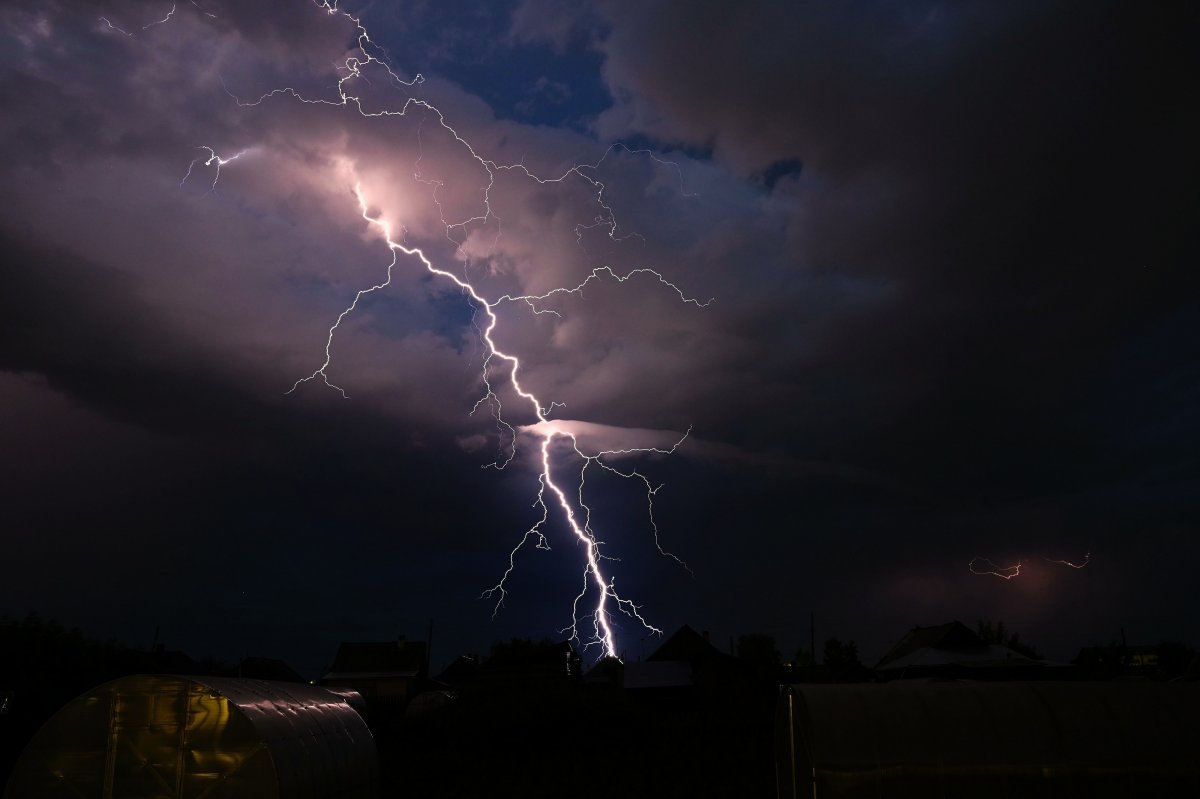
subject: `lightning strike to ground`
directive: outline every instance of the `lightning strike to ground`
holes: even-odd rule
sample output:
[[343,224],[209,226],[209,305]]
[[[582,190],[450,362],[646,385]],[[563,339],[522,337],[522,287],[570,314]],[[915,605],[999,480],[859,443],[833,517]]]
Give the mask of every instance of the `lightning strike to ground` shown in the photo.
[[[550,549],[545,529],[553,515],[563,520],[583,554],[581,589],[573,601],[570,625],[563,629],[586,650],[597,646],[601,657],[619,657],[614,627],[615,613],[623,614],[656,635],[662,633],[641,614],[641,607],[617,591],[616,578],[606,572],[604,546],[593,526],[593,510],[584,497],[589,469],[596,468],[644,486],[650,526],[658,551],[689,571],[686,562],[662,546],[654,513],[654,500],[661,487],[635,469],[620,469],[611,462],[628,457],[673,454],[689,435],[690,428],[672,446],[586,451],[568,423],[550,420],[560,402],[546,403],[522,383],[519,355],[502,350],[493,337],[500,320],[495,310],[503,304],[520,303],[533,314],[561,315],[545,303],[561,295],[581,295],[588,285],[605,279],[620,284],[636,279],[676,295],[681,303],[701,308],[713,301],[696,301],[658,271],[643,267],[621,274],[607,266],[595,268],[578,285],[558,288],[542,294],[506,294],[489,301],[467,276],[438,266],[421,248],[404,243],[404,228],[397,229],[380,214],[374,214],[361,182],[357,180],[352,191],[364,222],[384,241],[391,255],[382,280],[358,292],[329,328],[322,363],[310,374],[295,381],[286,394],[316,380],[347,398],[349,393],[328,378],[334,340],[341,325],[365,297],[389,286],[402,257],[459,289],[484,321],[475,325],[485,350],[481,371],[483,393],[470,413],[486,406],[496,423],[501,446],[497,459],[486,466],[502,469],[516,457],[522,433],[539,441],[540,465],[535,505],[541,514],[509,553],[509,566],[495,586],[484,591],[482,597],[494,599],[493,616],[500,611],[508,592],[505,584],[516,567],[517,553],[531,541],[536,549]],[[601,165],[615,151],[644,156],[677,173],[683,197],[697,196],[685,191],[679,166],[647,150],[633,150],[620,143],[611,145],[595,163],[576,164],[556,177],[540,177],[521,164],[504,164],[482,157],[433,104],[409,95],[399,109],[369,110],[347,85],[355,79],[367,80],[362,70],[369,65],[384,71],[393,84],[410,89],[425,81],[420,74],[407,81],[395,73],[359,19],[338,8],[335,0],[312,0],[318,8],[349,21],[355,28],[357,46],[337,70],[336,99],[310,98],[291,87],[279,87],[247,102],[225,87],[226,92],[240,108],[254,107],[280,96],[302,103],[345,107],[365,118],[403,117],[417,110],[422,116],[417,132],[419,142],[425,119],[433,119],[487,173],[480,210],[465,219],[447,220],[438,193],[441,182],[421,176],[420,155],[414,165],[414,178],[429,187],[449,242],[461,245],[470,227],[495,221],[499,240],[502,222],[490,203],[498,173],[511,171],[543,185],[579,180],[587,186],[597,209],[594,219],[573,228],[580,247],[585,232],[600,228],[615,242],[640,235],[624,231],[606,197],[606,185],[596,176]],[[500,379],[525,404],[537,423],[515,427],[507,421],[493,380]],[[246,149],[224,158],[209,146],[201,147],[208,154],[192,160],[180,185],[187,182],[197,164],[214,169],[212,189],[216,189],[221,167],[245,155]],[[567,491],[556,449],[565,449],[583,464]],[[163,19],[147,24],[142,30],[168,22],[177,10],[174,5]],[[109,28],[133,36],[102,17]],[[581,609],[590,594],[593,598],[586,613]]]

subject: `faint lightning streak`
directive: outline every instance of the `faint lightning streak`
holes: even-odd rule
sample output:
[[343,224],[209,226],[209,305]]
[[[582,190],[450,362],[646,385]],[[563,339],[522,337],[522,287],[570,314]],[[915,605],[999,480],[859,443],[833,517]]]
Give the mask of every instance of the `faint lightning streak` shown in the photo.
[[[170,9],[164,17],[160,20],[153,21],[145,25],[141,26],[140,30],[145,31],[152,27],[163,24],[168,22],[176,12],[176,5],[174,2]],[[105,23],[109,28],[122,34],[128,37],[134,36],[134,33],[127,31],[111,22],[107,17],[101,16],[98,20]]]
[[[993,575],[1006,580],[1010,580],[1020,575],[1023,563],[1019,562],[1012,566],[1002,567],[985,558],[977,556],[967,565],[972,574],[987,575]],[[1088,552],[1082,561],[1077,563],[1069,560],[1062,559],[1042,558],[1046,562],[1067,567],[1078,570],[1087,566],[1090,561],[1090,552]],[[978,563],[986,564],[983,568],[976,568]]]
[[218,18],[217,15],[210,12],[205,11],[195,0],[190,0],[190,3],[202,13],[206,16],[214,19]]
[[182,187],[190,177],[196,164],[202,161],[205,167],[216,165],[215,172],[211,186],[209,191],[215,191],[220,175],[221,167],[244,156],[249,150],[245,149],[227,158],[219,156],[211,147],[202,145],[195,149],[206,150],[209,154],[208,159],[198,158],[193,159],[189,165],[186,173],[178,185]]
[[544,499],[544,493],[546,484],[543,475],[539,473],[539,489],[533,507],[541,507],[542,515],[526,532],[509,556],[509,565],[496,585],[482,592],[480,598],[493,598],[497,600],[493,608],[492,618],[495,619],[507,596],[505,584],[509,577],[516,568],[515,559],[517,553],[531,538],[536,540],[535,548],[549,551],[550,547],[542,528],[549,520],[549,511]]
[[[327,372],[332,360],[331,351],[335,334],[344,319],[356,309],[360,300],[365,296],[390,285],[398,257],[397,250],[402,248],[392,246],[389,229],[384,227],[384,233],[392,253],[392,260],[387,266],[385,280],[368,288],[357,291],[353,300],[339,315],[329,330],[324,350],[325,358],[323,362],[312,374],[297,380],[285,394],[291,394],[302,384],[315,379],[320,376],[325,385],[339,392],[343,398],[349,399],[348,395],[342,387],[330,381]],[[358,186],[356,184],[355,193],[362,208],[362,216],[370,223],[379,223],[370,217]]]
[[559,295],[582,295],[584,288],[606,274],[620,284],[626,282],[635,276],[646,274],[651,275],[662,285],[674,291],[683,303],[702,308],[706,307],[714,302],[714,297],[702,302],[686,295],[679,286],[668,280],[661,273],[649,268],[635,268],[623,275],[617,274],[611,267],[603,266],[594,269],[583,281],[573,288],[556,288],[539,295],[504,295],[496,300],[494,304],[507,301],[521,301],[529,305],[535,313],[549,313],[560,317],[557,311],[541,309],[535,304],[539,301],[543,301]]
[[[993,575],[1005,580],[1010,580],[1020,575],[1022,564],[1019,562],[1014,565],[1005,567],[999,566],[988,559],[978,556],[971,560],[968,566],[971,573],[979,575]],[[984,568],[980,569],[976,569],[976,563],[986,564]]]
[[1067,560],[1043,558],[1048,562],[1069,567],[1076,570],[1084,568],[1090,561],[1090,553],[1089,551],[1081,562],[1077,563]]
[[[624,472],[604,462],[601,457],[608,455],[623,455],[653,453],[661,455],[671,455],[681,446],[690,434],[691,427],[669,449],[651,448],[640,448],[602,451],[593,456],[586,455],[576,447],[576,452],[585,459],[587,464],[595,463],[602,468],[623,478],[630,479],[636,478],[644,484],[646,491],[648,515],[656,547],[659,553],[674,560],[687,571],[694,576],[690,566],[674,553],[665,549],[661,544],[660,533],[654,514],[654,499],[663,484],[653,485],[648,478],[636,470]],[[580,492],[582,496],[583,478],[581,474]]]

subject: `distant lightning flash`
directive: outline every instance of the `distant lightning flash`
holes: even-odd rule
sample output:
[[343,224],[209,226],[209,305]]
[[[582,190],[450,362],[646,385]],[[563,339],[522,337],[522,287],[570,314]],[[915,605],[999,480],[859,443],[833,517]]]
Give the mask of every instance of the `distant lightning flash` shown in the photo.
[[987,558],[977,556],[971,560],[968,566],[971,573],[979,575],[992,575],[1005,580],[1010,580],[1020,575],[1022,564],[1019,562],[1011,566],[999,566]]
[[[398,231],[380,213],[373,214],[361,180],[352,189],[362,218],[385,242],[392,255],[381,281],[358,291],[328,330],[323,363],[308,376],[298,379],[286,393],[294,393],[302,384],[318,380],[347,398],[347,391],[329,379],[333,342],[342,323],[368,295],[388,287],[401,256],[418,261],[427,272],[454,284],[483,316],[484,324],[475,323],[486,353],[481,366],[483,393],[471,413],[486,405],[496,423],[502,448],[492,467],[503,470],[516,456],[519,432],[540,440],[540,466],[535,504],[541,517],[529,528],[509,554],[509,566],[497,584],[482,594],[495,601],[493,616],[503,606],[517,554],[530,541],[538,549],[550,549],[544,530],[553,507],[583,551],[582,586],[572,605],[571,624],[563,630],[586,648],[599,647],[601,657],[619,657],[613,625],[614,610],[634,620],[652,633],[661,634],[640,612],[640,606],[618,593],[615,578],[605,573],[603,545],[592,525],[592,510],[583,497],[589,468],[594,467],[644,485],[650,523],[658,551],[687,569],[685,561],[663,548],[654,516],[654,499],[660,488],[638,471],[618,468],[611,461],[632,456],[672,454],[687,439],[690,429],[668,448],[646,447],[586,452],[569,422],[550,420],[559,402],[545,403],[521,383],[519,356],[500,349],[493,335],[499,322],[496,310],[501,304],[522,303],[535,315],[560,313],[545,304],[559,295],[580,295],[593,281],[610,280],[620,284],[636,279],[649,281],[677,296],[682,303],[703,307],[713,300],[698,302],[659,272],[643,267],[620,274],[607,266],[594,269],[577,286],[558,288],[542,294],[507,294],[489,301],[464,274],[460,275],[436,265],[421,248],[404,243],[403,227]],[[403,117],[414,109],[431,116],[488,173],[480,210],[464,220],[446,220],[438,194],[440,181],[422,177],[418,157],[413,178],[429,186],[449,241],[462,244],[453,234],[460,230],[464,241],[469,226],[501,221],[490,205],[498,172],[513,171],[542,185],[577,179],[588,185],[598,211],[593,221],[574,227],[578,243],[586,231],[601,228],[615,241],[639,234],[618,235],[621,227],[605,196],[606,185],[595,175],[601,164],[616,150],[643,155],[676,171],[683,196],[694,196],[684,191],[678,166],[646,150],[631,150],[620,143],[610,146],[596,163],[575,165],[556,178],[539,177],[521,164],[501,164],[481,156],[447,121],[441,111],[427,101],[409,96],[398,110],[369,110],[346,86],[353,79],[367,80],[361,70],[371,64],[384,71],[396,85],[412,88],[425,80],[420,74],[405,82],[377,53],[384,52],[370,38],[361,20],[338,8],[335,0],[312,0],[325,13],[343,17],[355,26],[357,47],[338,68],[337,99],[309,99],[290,86],[274,89],[252,101],[243,101],[226,87],[226,91],[240,107],[253,107],[279,95],[304,103],[348,107],[364,117]],[[506,419],[493,381],[498,375],[529,408],[538,423],[514,428]],[[583,462],[569,495],[556,466],[555,451],[558,444],[568,445],[571,453]],[[246,149],[226,158],[207,145],[202,148],[209,156],[193,159],[181,183],[185,183],[198,163],[215,168],[212,188],[217,186],[221,167],[243,156]],[[580,609],[590,593],[595,597],[587,614]],[[143,27],[167,23],[175,12],[174,5],[166,17]],[[580,626],[589,623],[591,633],[581,634]],[[111,28],[130,35],[103,19]]]
[[1087,552],[1083,560],[1077,563],[1067,560],[1043,558],[1048,562],[1069,567],[1076,570],[1084,568],[1090,561],[1090,552]]
[[[1023,563],[1019,562],[1010,566],[1000,566],[985,557],[977,556],[970,561],[968,568],[972,574],[996,576],[1007,581],[1020,576]],[[1082,569],[1089,564],[1091,555],[1089,551],[1085,556],[1083,560],[1077,563],[1069,560],[1042,558],[1046,562],[1071,568],[1077,570]]]

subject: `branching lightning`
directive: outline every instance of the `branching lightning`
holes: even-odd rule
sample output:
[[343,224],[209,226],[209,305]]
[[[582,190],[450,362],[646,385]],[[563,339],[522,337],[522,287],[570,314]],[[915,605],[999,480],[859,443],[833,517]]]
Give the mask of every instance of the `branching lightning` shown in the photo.
[[[510,386],[538,419],[538,424],[521,428],[540,438],[541,466],[536,504],[542,514],[509,554],[509,567],[496,585],[482,593],[486,597],[496,599],[493,615],[502,607],[506,594],[505,583],[515,567],[516,553],[531,539],[540,550],[550,548],[543,530],[551,515],[545,496],[548,488],[577,542],[585,549],[584,585],[574,601],[570,636],[582,640],[584,647],[599,645],[603,656],[618,656],[610,616],[609,604],[655,633],[662,633],[641,615],[639,606],[618,593],[614,578],[604,576],[602,542],[597,539],[591,524],[592,511],[583,498],[587,469],[593,464],[623,478],[640,480],[646,487],[651,524],[659,551],[687,568],[682,559],[662,548],[653,516],[653,499],[659,488],[637,470],[625,472],[606,462],[604,458],[644,454],[672,454],[686,438],[686,433],[667,450],[654,447],[607,450],[589,454],[582,450],[576,435],[548,418],[556,404],[545,405],[519,381],[520,358],[501,349],[492,336],[499,321],[494,309],[503,302],[525,302],[536,313],[545,312],[536,304],[556,294],[580,293],[590,282],[607,275],[622,283],[637,275],[648,274],[678,294],[685,304],[706,305],[686,296],[680,288],[652,269],[639,269],[620,276],[607,267],[596,269],[576,287],[555,289],[542,295],[506,295],[488,302],[468,280],[435,265],[420,248],[405,245],[398,239],[389,222],[370,215],[369,205],[360,184],[354,187],[362,218],[380,233],[392,254],[383,282],[357,292],[351,304],[343,310],[329,331],[323,364],[310,375],[295,382],[288,393],[317,378],[346,397],[346,392],[327,378],[333,340],[342,321],[356,309],[361,298],[389,285],[400,254],[417,259],[428,272],[452,282],[485,314],[486,324],[479,329],[487,352],[481,372],[485,393],[476,404],[491,403],[498,423],[508,431],[508,450],[489,467],[504,468],[516,456],[517,432],[501,415],[500,401],[490,379],[493,361],[500,361]],[[576,501],[583,520],[563,488],[555,481],[551,448],[557,440],[566,440],[584,463],[579,475]],[[598,597],[590,614],[593,635],[585,640],[579,634],[579,605],[592,588]]]
[[[522,383],[519,356],[501,349],[494,336],[499,320],[496,309],[505,304],[524,304],[532,315],[561,315],[547,303],[564,295],[582,296],[586,286],[605,280],[621,284],[635,279],[675,294],[681,303],[703,308],[713,300],[697,301],[658,271],[643,267],[620,274],[608,266],[593,269],[580,283],[539,294],[506,294],[492,300],[485,297],[465,273],[461,275],[437,265],[421,248],[405,243],[404,231],[374,212],[360,180],[356,179],[353,191],[362,219],[384,242],[392,255],[381,281],[359,291],[328,329],[322,363],[310,374],[297,380],[286,393],[291,394],[304,384],[317,381],[348,398],[347,392],[328,377],[335,337],[341,325],[368,295],[388,287],[401,258],[418,263],[429,273],[456,286],[476,310],[476,327],[485,352],[481,369],[482,394],[471,413],[486,405],[496,424],[501,444],[497,458],[487,466],[502,470],[516,457],[522,433],[539,442],[540,466],[535,506],[541,514],[510,552],[508,567],[496,584],[481,595],[494,601],[493,616],[501,610],[508,592],[505,584],[515,569],[518,552],[531,542],[536,549],[550,549],[546,528],[553,516],[564,520],[574,541],[583,550],[582,585],[572,604],[571,623],[563,630],[586,649],[597,646],[601,657],[618,657],[613,613],[623,614],[654,634],[662,633],[641,614],[641,607],[618,592],[615,578],[607,573],[604,546],[593,526],[593,512],[584,495],[592,467],[644,486],[651,531],[658,551],[691,572],[684,561],[661,545],[653,502],[661,487],[637,470],[620,468],[615,462],[637,456],[670,455],[687,440],[690,428],[668,448],[652,447],[586,451],[569,423],[549,418],[562,402],[546,403]],[[337,69],[336,99],[308,98],[292,87],[275,88],[253,100],[243,100],[225,86],[226,93],[242,108],[254,107],[279,96],[303,103],[346,107],[365,118],[402,117],[419,110],[418,145],[425,120],[432,118],[486,173],[479,210],[463,219],[447,219],[439,195],[441,181],[422,176],[420,154],[414,166],[414,179],[428,186],[449,242],[462,245],[470,227],[495,222],[498,232],[502,221],[492,208],[492,193],[499,173],[512,172],[543,185],[579,179],[587,188],[598,211],[593,219],[574,228],[577,244],[589,230],[601,229],[615,242],[640,235],[623,230],[606,196],[606,185],[597,177],[600,166],[616,151],[643,156],[675,171],[683,196],[696,196],[685,191],[679,166],[646,150],[632,150],[620,143],[611,145],[595,163],[575,164],[557,177],[540,177],[521,164],[503,164],[484,157],[448,123],[442,112],[428,102],[408,95],[399,109],[370,110],[348,87],[354,79],[368,80],[362,70],[368,66],[384,71],[393,84],[410,89],[425,81],[420,73],[407,82],[393,71],[359,19],[338,8],[336,0],[312,0],[318,8],[349,21],[355,27],[357,46]],[[495,382],[500,379],[528,408],[537,423],[515,427],[506,420]],[[180,185],[186,183],[198,163],[215,170],[211,187],[216,189],[221,167],[245,155],[247,148],[225,158],[208,146],[199,147],[208,154],[192,160]],[[562,472],[562,454],[582,464],[568,491]],[[165,17],[142,27],[142,31],[169,21],[177,10],[174,4]],[[128,36],[134,35],[101,18],[110,28]]]

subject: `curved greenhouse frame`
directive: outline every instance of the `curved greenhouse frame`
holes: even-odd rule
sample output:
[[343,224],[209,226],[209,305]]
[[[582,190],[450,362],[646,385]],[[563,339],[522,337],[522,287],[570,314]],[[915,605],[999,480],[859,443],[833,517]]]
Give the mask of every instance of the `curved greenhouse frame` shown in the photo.
[[378,765],[374,741],[364,721],[348,703],[347,695],[300,683],[275,683],[252,680],[139,674],[100,685],[68,703],[43,726],[22,753],[9,780],[4,799],[110,798],[173,799],[372,799],[378,796]]

